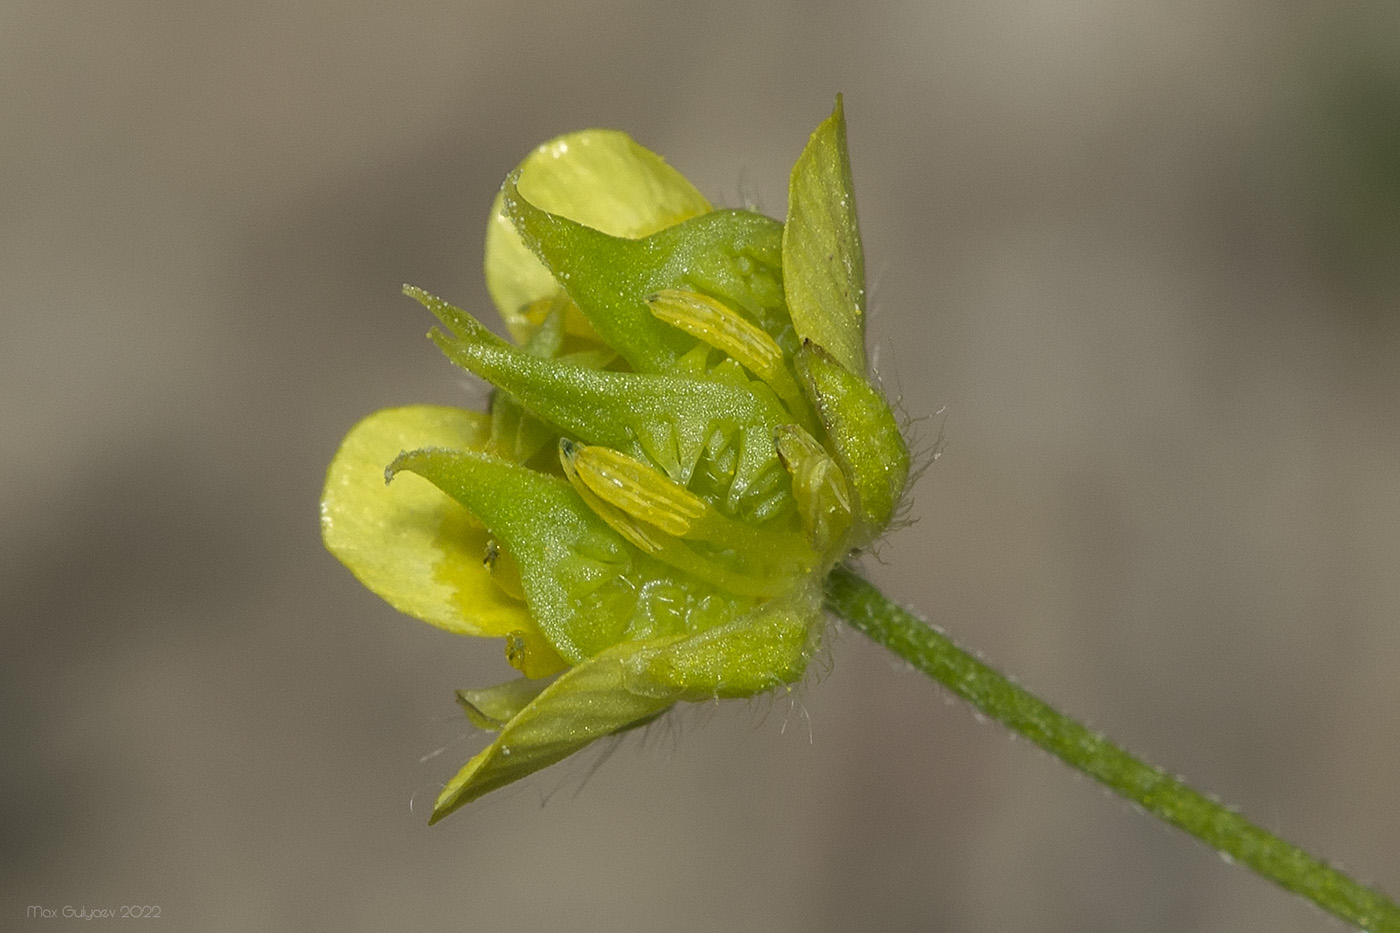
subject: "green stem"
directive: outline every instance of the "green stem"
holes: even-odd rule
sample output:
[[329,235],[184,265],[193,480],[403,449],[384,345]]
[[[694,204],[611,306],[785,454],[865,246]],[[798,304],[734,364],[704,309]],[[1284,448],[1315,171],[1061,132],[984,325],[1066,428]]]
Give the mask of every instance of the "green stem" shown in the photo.
[[914,615],[893,604],[869,583],[847,569],[838,568],[827,581],[827,602],[833,613],[982,711],[1164,821],[1182,829],[1265,878],[1361,928],[1379,933],[1400,931],[1400,909],[1393,901],[1205,796],[1156,767],[1149,766],[1102,736],[1063,714],[974,657]]

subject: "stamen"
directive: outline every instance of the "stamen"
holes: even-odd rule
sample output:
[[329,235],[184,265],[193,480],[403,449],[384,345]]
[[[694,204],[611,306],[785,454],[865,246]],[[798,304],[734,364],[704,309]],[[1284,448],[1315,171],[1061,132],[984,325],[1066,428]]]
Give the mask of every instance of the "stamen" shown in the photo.
[[597,495],[588,483],[584,481],[577,468],[578,453],[585,447],[564,437],[559,440],[560,461],[565,477],[588,506],[611,527],[618,532],[631,543],[651,555],[662,549],[663,544],[654,533],[647,531],[633,516]]
[[[607,448],[588,446],[561,437],[560,460],[565,476],[586,504],[613,529],[647,554],[723,589],[747,596],[770,597],[790,586],[792,576],[805,571],[805,564],[785,557],[792,547],[774,537],[726,518],[697,497],[648,466]],[[712,541],[723,531],[728,531],[728,544],[739,545],[748,539],[767,538],[768,553],[780,555],[776,567],[762,560],[743,570],[729,568],[698,552],[680,538],[684,535]],[[788,535],[789,541],[801,544],[801,539]]]
[[801,395],[796,383],[784,362],[782,350],[771,336],[726,305],[706,295],[678,289],[666,289],[647,299],[648,308],[655,317],[724,352],[770,386],[779,397],[789,404],[800,403]]
[[850,527],[852,514],[850,494],[841,470],[824,448],[805,430],[796,424],[778,427],[774,437],[781,462],[792,475],[792,492],[811,545],[818,553],[825,553]]
[[565,456],[583,483],[599,498],[673,536],[682,537],[688,532],[694,520],[704,514],[708,507],[704,501],[650,466],[607,447],[571,444]]

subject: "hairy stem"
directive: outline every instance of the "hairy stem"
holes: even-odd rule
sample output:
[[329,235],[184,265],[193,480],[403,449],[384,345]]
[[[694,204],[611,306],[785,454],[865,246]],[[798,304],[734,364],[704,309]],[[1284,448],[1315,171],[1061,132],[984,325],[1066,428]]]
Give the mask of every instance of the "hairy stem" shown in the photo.
[[839,617],[982,711],[1166,822],[1183,829],[1231,859],[1364,930],[1400,932],[1400,908],[1388,898],[1262,828],[1155,767],[1144,763],[1101,735],[1076,722],[960,648],[921,619],[895,605],[855,573],[839,567],[827,582],[827,605]]

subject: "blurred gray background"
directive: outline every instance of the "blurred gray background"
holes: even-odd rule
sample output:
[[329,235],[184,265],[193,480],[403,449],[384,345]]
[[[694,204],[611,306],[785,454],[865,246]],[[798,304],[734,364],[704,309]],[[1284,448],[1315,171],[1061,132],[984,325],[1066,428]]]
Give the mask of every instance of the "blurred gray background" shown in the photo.
[[827,658],[793,696],[696,709],[497,794],[431,830],[424,824],[436,790],[478,746],[450,691],[507,676],[498,644],[452,638],[389,610],[320,548],[316,506],[324,469],[343,432],[372,409],[411,402],[477,403],[482,394],[423,338],[430,319],[397,289],[412,281],[491,317],[480,270],[484,216],[503,175],[538,141],[582,126],[620,127],[667,157],[717,202],[783,214],[788,167],[843,90],[873,293],[871,348],[923,451],[944,450],[913,491],[912,523],[865,562],[877,582],[1054,702],[1295,840],[1400,894],[1400,52],[1395,3],[1100,2],[634,3],[9,3],[0,6],[0,629],[3,633],[0,927],[57,929],[25,909],[159,904],[162,929],[1213,931],[1338,929],[1338,925],[1007,736],[849,631],[835,629]]

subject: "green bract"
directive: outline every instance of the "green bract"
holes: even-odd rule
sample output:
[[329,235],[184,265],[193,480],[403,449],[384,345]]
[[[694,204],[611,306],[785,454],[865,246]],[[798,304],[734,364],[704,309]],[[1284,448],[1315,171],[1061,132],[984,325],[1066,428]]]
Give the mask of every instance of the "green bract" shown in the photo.
[[415,288],[404,289],[442,322],[430,335],[451,360],[495,386],[488,415],[426,405],[380,411],[352,428],[329,468],[322,506],[324,542],[363,582],[399,609],[453,632],[504,638],[507,659],[523,676],[490,689],[458,691],[471,722],[500,734],[443,789],[433,822],[474,798],[560,760],[593,740],[649,722],[678,701],[746,697],[799,680],[820,639],[822,582],[835,565],[886,528],[908,475],[908,453],[889,407],[865,376],[863,265],[839,98],[835,113],[817,129],[793,170],[787,224],[744,210],[715,210],[679,173],[622,133],[594,130],[565,135],[538,148],[509,176],[493,208],[486,241],[486,282],[515,343],[499,338],[464,311]]

